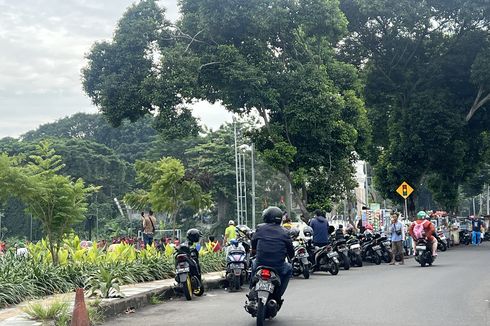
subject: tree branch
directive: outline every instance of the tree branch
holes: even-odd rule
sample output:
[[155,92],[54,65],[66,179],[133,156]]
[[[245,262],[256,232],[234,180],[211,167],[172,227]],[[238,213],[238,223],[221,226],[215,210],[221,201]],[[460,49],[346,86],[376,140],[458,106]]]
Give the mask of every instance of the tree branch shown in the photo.
[[486,95],[483,99],[479,100],[483,94],[484,90],[483,91],[483,86],[480,86],[477,96],[472,106],[465,119],[466,122],[470,122],[469,121],[473,116],[479,108],[480,108],[488,102],[490,101],[490,93]]

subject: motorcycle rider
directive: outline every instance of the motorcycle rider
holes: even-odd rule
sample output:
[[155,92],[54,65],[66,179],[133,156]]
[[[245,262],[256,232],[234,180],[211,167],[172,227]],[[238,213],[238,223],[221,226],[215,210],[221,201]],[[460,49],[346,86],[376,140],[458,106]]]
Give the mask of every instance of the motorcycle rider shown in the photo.
[[[276,300],[280,308],[282,302],[282,297],[287,287],[289,280],[292,275],[292,265],[284,261],[287,256],[291,260],[294,256],[294,250],[292,241],[285,229],[281,225],[283,213],[281,209],[272,205],[263,211],[262,216],[264,223],[255,232],[252,239],[252,255],[256,255],[252,265],[252,275],[255,275],[258,266],[267,266],[276,270],[280,277],[281,285],[278,291]],[[251,303],[256,300],[255,290],[251,281],[250,284],[250,291],[248,298]]]
[[315,210],[315,217],[311,220],[309,224],[313,231],[313,242],[315,246],[322,247],[328,245],[329,241],[329,224],[325,217],[325,214],[320,210]]
[[224,240],[223,241],[224,245],[227,245],[231,240],[236,239],[236,230],[235,223],[233,220],[229,220],[228,225],[229,225],[225,230]]
[[[419,211],[417,214],[417,220],[412,223],[409,229],[409,233],[414,240],[414,247],[416,247],[417,240],[421,238],[426,238],[428,242],[432,243],[432,256],[437,256],[437,241],[433,235],[436,230],[434,225],[429,219],[430,217],[423,211]],[[417,232],[418,228],[422,231]]]

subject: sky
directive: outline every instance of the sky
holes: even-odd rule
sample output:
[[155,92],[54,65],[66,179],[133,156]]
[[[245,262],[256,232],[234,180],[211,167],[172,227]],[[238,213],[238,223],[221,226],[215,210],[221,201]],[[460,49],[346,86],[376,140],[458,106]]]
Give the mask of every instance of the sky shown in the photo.
[[[43,124],[80,112],[93,113],[97,112],[97,108],[92,105],[89,98],[82,91],[80,71],[86,62],[84,57],[95,41],[109,40],[112,36],[115,27],[125,10],[135,0],[0,0],[0,138],[8,136],[16,137]],[[213,106],[201,101],[194,109],[194,115],[200,118],[203,123],[214,130],[225,121],[231,121],[232,116],[217,104]],[[177,0],[159,0],[160,5],[167,8],[167,18],[174,21],[178,18]]]

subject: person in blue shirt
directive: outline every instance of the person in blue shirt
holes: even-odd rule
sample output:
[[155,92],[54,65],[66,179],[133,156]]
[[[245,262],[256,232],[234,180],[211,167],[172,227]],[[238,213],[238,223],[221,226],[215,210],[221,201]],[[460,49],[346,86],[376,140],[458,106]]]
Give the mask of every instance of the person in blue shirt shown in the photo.
[[325,217],[325,214],[320,210],[315,210],[315,217],[310,220],[309,224],[313,231],[313,242],[315,246],[321,247],[326,246],[329,242],[329,224]]
[[391,226],[390,226],[393,257],[389,265],[394,265],[396,256],[399,255],[401,259],[400,265],[404,264],[403,241],[403,225],[398,219],[398,214],[395,213],[391,215]]
[[[265,224],[259,226],[253,236],[251,245],[252,255],[256,255],[252,265],[252,275],[255,275],[258,266],[268,266],[274,268],[280,276],[281,284],[276,298],[280,307],[282,303],[281,298],[285,292],[290,278],[292,275],[292,269],[291,265],[285,261],[288,256],[291,260],[294,256],[294,248],[291,239],[286,231],[281,225],[283,214],[281,208],[272,206],[263,211],[262,217]],[[250,301],[254,301],[256,296],[252,282],[250,282],[250,286],[251,290],[248,296]]]

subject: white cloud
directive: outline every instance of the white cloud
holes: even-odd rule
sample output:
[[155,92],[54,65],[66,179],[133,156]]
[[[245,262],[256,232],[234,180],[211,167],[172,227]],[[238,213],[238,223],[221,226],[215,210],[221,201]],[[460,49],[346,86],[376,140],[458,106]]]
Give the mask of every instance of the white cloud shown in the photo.
[[[128,6],[135,2],[134,0],[27,0],[17,1],[0,0],[0,137],[10,136],[15,137],[42,124],[79,112],[97,112],[83,92],[80,81],[80,69],[85,65],[84,56],[95,41],[110,39],[118,21]],[[231,121],[231,115],[221,108],[205,103],[200,103],[194,110],[195,114],[206,124],[213,128],[217,127],[225,120]],[[174,21],[178,18],[177,0],[160,0],[160,4],[167,8],[167,18]]]

